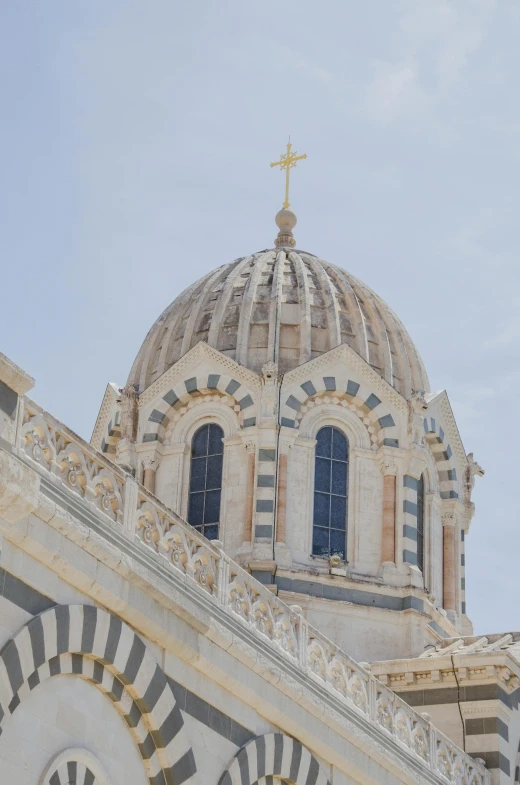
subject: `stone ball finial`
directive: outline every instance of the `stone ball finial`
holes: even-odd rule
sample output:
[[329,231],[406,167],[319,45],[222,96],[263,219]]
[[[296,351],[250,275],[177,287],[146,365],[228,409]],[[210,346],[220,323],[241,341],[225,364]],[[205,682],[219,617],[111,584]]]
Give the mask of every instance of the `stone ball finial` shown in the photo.
[[277,214],[275,220],[280,231],[275,241],[275,247],[294,247],[296,243],[292,232],[297,222],[297,218],[294,212],[287,208],[282,208]]

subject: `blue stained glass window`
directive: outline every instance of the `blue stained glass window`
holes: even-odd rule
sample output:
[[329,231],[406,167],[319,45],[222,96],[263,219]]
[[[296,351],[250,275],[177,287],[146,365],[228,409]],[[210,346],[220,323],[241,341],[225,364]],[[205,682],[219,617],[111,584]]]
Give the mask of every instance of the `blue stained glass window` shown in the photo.
[[337,553],[344,561],[346,552],[347,509],[348,487],[348,441],[342,432],[336,428],[329,426],[320,429],[317,435],[315,466],[314,492],[313,540],[312,551],[314,555],[327,557]]
[[217,424],[211,423],[201,427],[194,435],[192,441],[190,482],[188,512],[188,522],[196,529],[209,539],[218,539],[222,481],[223,451],[223,431]]

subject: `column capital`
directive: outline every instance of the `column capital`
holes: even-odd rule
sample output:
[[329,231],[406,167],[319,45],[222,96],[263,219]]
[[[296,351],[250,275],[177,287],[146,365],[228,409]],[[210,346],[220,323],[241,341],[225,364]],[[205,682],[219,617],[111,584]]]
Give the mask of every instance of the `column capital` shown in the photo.
[[458,499],[442,499],[441,505],[442,517],[447,516],[453,516],[454,522],[463,522],[465,515],[465,508],[462,502]]
[[454,527],[456,523],[456,514],[452,511],[446,511],[441,514],[442,523],[443,527]]
[[286,455],[288,454],[290,450],[294,443],[294,439],[292,440],[285,438],[280,440],[279,445],[279,452]]
[[393,460],[387,456],[383,456],[380,460],[379,466],[381,473],[385,476],[396,476],[398,472],[398,467],[397,462]]
[[145,470],[149,470],[156,471],[160,463],[158,454],[145,454],[141,459],[142,465]]

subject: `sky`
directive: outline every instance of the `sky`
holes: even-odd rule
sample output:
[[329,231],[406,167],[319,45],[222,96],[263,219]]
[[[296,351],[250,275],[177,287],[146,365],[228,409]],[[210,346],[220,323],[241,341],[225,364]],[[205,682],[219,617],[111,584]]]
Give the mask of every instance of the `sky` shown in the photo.
[[268,167],[284,150],[289,133],[297,151],[308,155],[292,175],[291,204],[298,216],[297,246],[350,270],[387,301],[405,324],[426,363],[432,390],[447,389],[464,444],[487,472],[474,489],[476,512],[466,544],[466,607],[478,633],[518,630],[520,518],[517,493],[520,368],[520,280],[517,206],[520,162],[520,107],[518,95],[520,16],[519,0],[292,0],[172,2],[168,0],[50,0],[40,3],[0,2],[0,64],[2,79],[0,226],[0,350],[35,377],[34,399],[88,440],[108,381],[123,385],[144,336],[159,314],[189,283],[229,260],[273,245],[275,215],[283,199],[283,174]]

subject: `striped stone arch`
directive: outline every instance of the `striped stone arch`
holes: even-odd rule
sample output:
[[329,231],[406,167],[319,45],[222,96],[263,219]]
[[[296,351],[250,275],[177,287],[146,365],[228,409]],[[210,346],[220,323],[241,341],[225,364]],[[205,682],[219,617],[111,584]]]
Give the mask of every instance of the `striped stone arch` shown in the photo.
[[206,374],[202,376],[189,378],[177,383],[163,396],[161,400],[149,415],[148,420],[147,430],[143,437],[143,442],[156,441],[162,442],[166,430],[170,422],[169,413],[172,409],[177,410],[194,398],[212,391],[231,396],[236,402],[235,407],[241,421],[242,427],[250,427],[256,425],[256,418],[254,414],[254,400],[252,392],[243,384],[230,376],[219,374]]
[[109,781],[98,761],[92,756],[90,752],[82,748],[69,748],[59,753],[46,768],[40,780],[38,785],[109,785]]
[[99,608],[88,605],[70,605],[55,607],[31,619],[0,651],[0,734],[6,721],[30,691],[52,676],[67,674],[82,678],[92,683],[109,697],[129,728],[137,744],[150,785],[194,785],[196,772],[195,760],[183,724],[183,719],[166,676],[138,635],[118,618]]
[[441,426],[434,417],[424,418],[425,439],[429,446],[436,462],[440,486],[440,495],[442,499],[459,499],[458,482],[450,445],[446,441],[445,434]]
[[298,741],[280,733],[271,733],[253,739],[240,749],[220,778],[218,785],[253,785],[260,780],[265,779],[267,785],[273,785],[273,779],[281,779],[293,785],[330,785],[326,772],[311,752]]
[[356,413],[368,429],[370,435],[372,446],[376,448],[383,445],[393,447],[399,447],[397,426],[391,414],[386,412],[381,400],[367,386],[352,380],[341,379],[334,376],[314,376],[296,387],[283,403],[281,409],[281,424],[287,427],[297,428],[299,423],[307,409],[310,399],[324,395],[339,399],[338,403],[347,407]]

